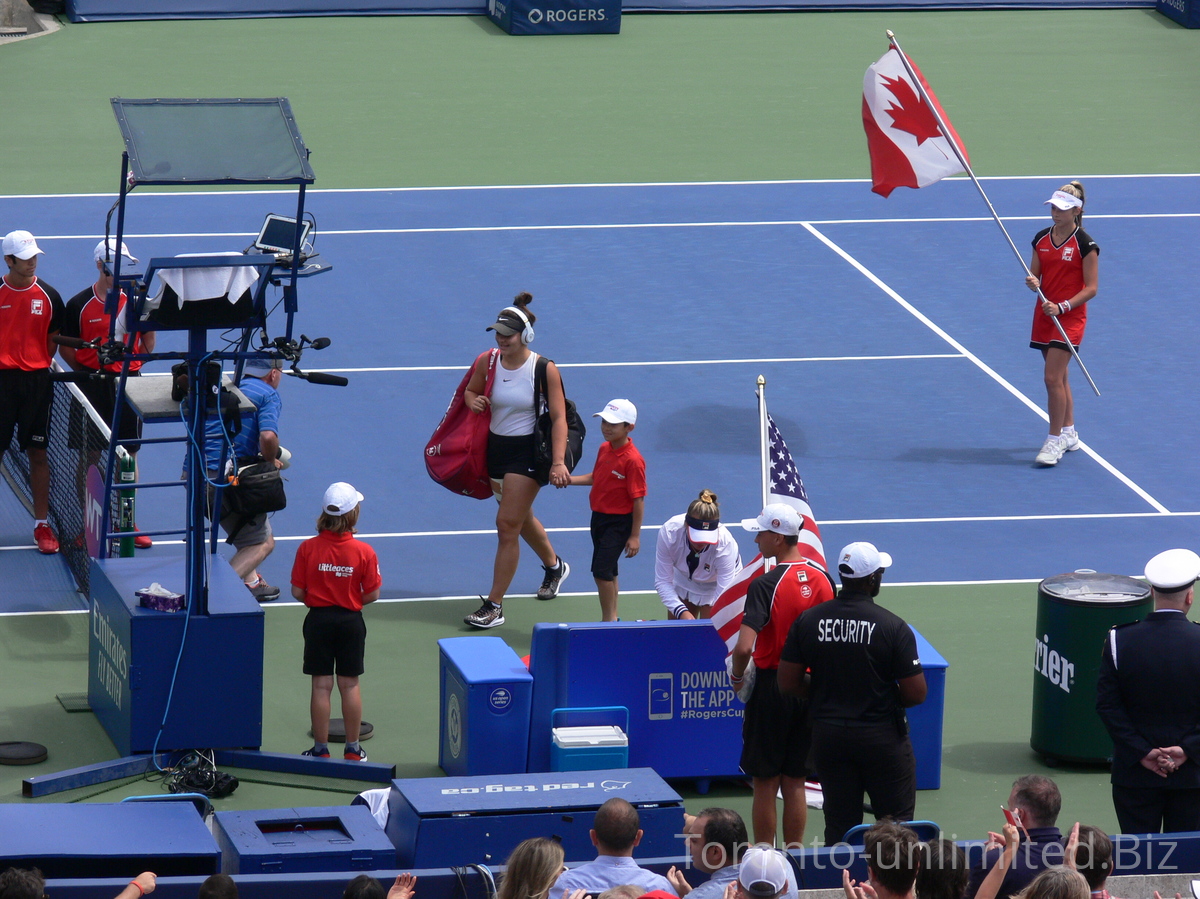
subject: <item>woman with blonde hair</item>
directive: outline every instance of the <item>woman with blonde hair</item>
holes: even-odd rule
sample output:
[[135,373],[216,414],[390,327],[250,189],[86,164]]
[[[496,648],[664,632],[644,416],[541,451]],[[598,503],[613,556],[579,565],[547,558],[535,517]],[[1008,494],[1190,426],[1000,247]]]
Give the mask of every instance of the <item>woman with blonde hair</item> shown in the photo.
[[730,586],[742,565],[737,543],[726,527],[720,523],[720,509],[716,493],[705,488],[689,505],[686,514],[674,516],[661,526],[657,539],[655,569],[655,588],[672,619],[693,619],[709,617],[713,603]]
[[[1063,336],[1076,348],[1081,344],[1087,320],[1087,304],[1098,292],[1098,245],[1082,228],[1085,193],[1080,181],[1072,181],[1054,192],[1044,205],[1050,205],[1053,225],[1038,232],[1032,242],[1033,252],[1026,284],[1033,292],[1042,291],[1034,310],[1030,347],[1042,351],[1049,420],[1049,435],[1034,461],[1040,466],[1055,466],[1066,452],[1078,449],[1080,445],[1075,427],[1073,397],[1068,379],[1071,351]],[[1062,327],[1062,334],[1055,324],[1055,318]]]
[[562,872],[566,870],[564,863],[565,854],[559,841],[545,838],[530,838],[518,844],[507,859],[496,899],[549,899],[551,889]]

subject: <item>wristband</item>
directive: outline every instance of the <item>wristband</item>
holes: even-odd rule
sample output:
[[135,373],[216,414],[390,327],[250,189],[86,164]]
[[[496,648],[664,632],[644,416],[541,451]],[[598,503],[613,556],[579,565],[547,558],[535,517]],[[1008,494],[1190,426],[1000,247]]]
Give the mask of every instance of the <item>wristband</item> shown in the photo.
[[129,885],[135,886],[139,890],[139,894],[143,896],[145,895],[145,890],[141,886],[136,879],[135,880],[131,880]]
[[1066,301],[1064,304],[1068,313],[1073,307],[1070,301]]
[[740,683],[744,681],[744,676],[735,676],[731,672],[729,676],[731,683]]

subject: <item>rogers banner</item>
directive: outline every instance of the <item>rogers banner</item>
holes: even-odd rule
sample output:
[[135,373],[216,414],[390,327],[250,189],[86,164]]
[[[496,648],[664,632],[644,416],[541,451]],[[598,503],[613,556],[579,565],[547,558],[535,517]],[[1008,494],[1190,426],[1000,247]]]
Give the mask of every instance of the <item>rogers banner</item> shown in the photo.
[[488,0],[488,14],[490,19],[508,33],[516,35],[555,34],[619,33],[622,8],[621,0]]

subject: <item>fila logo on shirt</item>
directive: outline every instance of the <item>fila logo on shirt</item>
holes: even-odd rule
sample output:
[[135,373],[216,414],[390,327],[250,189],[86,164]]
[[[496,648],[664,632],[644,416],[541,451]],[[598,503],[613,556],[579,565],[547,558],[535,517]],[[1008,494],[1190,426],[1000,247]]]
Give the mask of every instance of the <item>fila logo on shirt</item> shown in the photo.
[[329,563],[318,563],[317,570],[324,573],[331,573],[338,577],[351,577],[355,569],[351,566],[343,566],[333,565]]
[[1065,262],[1069,262],[1073,260],[1074,254],[1074,246],[1065,246],[1062,250],[1061,260]]
[[31,298],[31,314],[36,315],[44,315],[44,299],[40,298]]

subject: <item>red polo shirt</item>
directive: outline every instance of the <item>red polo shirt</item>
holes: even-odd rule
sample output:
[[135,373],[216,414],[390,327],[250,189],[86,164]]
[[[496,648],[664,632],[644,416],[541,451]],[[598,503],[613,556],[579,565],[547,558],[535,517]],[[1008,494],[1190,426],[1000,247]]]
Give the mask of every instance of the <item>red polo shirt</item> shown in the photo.
[[376,553],[371,546],[355,538],[349,533],[336,534],[328,531],[320,531],[318,535],[303,542],[297,550],[291,576],[292,585],[305,590],[305,603],[308,607],[339,606],[355,611],[363,609],[362,597],[382,586]]

